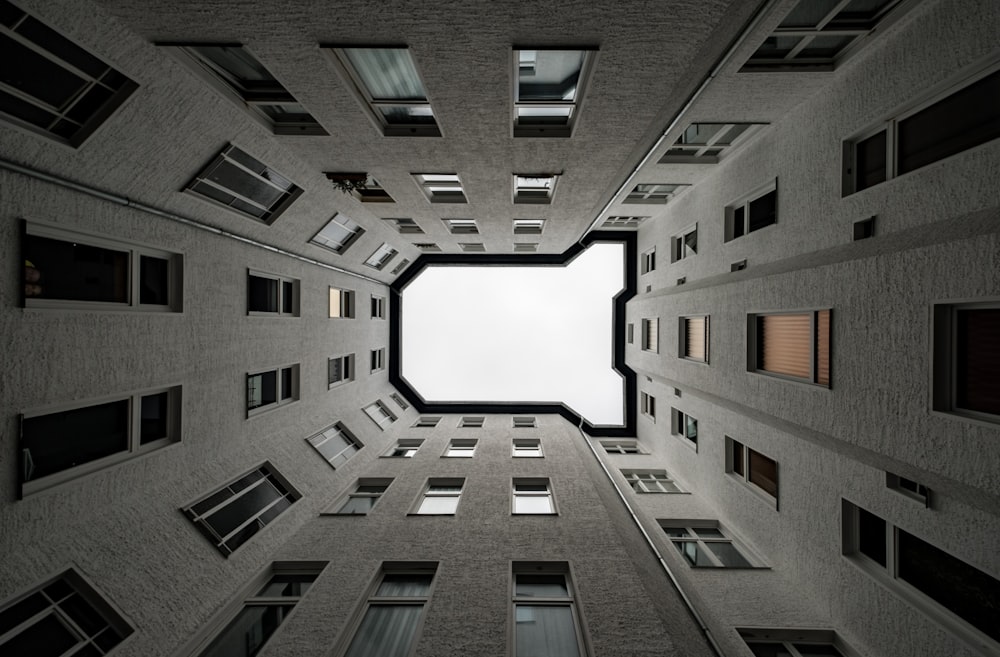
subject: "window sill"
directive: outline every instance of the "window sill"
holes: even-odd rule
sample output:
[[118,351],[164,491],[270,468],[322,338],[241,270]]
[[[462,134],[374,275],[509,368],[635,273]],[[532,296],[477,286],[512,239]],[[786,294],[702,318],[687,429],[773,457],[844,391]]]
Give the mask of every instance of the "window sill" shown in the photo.
[[290,406],[299,401],[297,398],[293,400],[288,400],[282,403],[277,403],[246,410],[246,419],[248,420],[281,408]]
[[779,511],[778,504],[778,500],[754,484],[737,474],[731,471],[727,472],[729,480],[738,484],[740,488],[748,490],[754,496],[760,499],[766,504],[776,511]]

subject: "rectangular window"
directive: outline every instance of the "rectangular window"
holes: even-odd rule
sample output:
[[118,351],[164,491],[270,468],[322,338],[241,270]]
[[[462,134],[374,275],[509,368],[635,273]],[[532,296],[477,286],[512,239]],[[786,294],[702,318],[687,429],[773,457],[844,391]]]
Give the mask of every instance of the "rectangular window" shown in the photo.
[[297,401],[299,397],[299,365],[297,364],[256,373],[247,374],[246,378],[247,388],[247,418],[273,409],[279,406]]
[[379,428],[383,430],[390,424],[397,420],[397,416],[389,410],[389,408],[380,400],[377,401],[363,408],[363,410],[376,424]]
[[571,136],[579,115],[579,109],[596,55],[593,50],[513,49],[513,73],[517,82],[514,86],[513,137],[554,137],[563,138]]
[[642,319],[642,350],[658,353],[658,318]]
[[650,217],[648,216],[610,216],[603,221],[602,228],[609,229],[618,229],[633,230],[638,229],[641,224]]
[[655,407],[656,402],[655,397],[645,392],[640,392],[640,409],[641,413],[650,419],[655,421],[656,405]]
[[607,454],[641,454],[645,453],[641,449],[637,440],[633,439],[610,439],[598,441]]
[[773,314],[748,314],[748,340],[749,356],[748,371],[772,375],[827,387],[831,385],[831,309],[804,312]]
[[698,316],[696,317],[679,317],[679,357],[697,362],[708,363],[709,357],[709,316]]
[[20,416],[20,493],[24,496],[141,455],[181,440],[181,386],[112,397],[101,401],[74,402],[59,409],[29,410]]
[[365,446],[342,423],[338,422],[305,440],[335,469],[342,466],[356,453]]
[[654,184],[637,184],[627,195],[621,202],[625,204],[665,204],[690,184],[678,184],[656,183]]
[[464,478],[454,479],[439,479],[433,478],[428,480],[428,484],[414,512],[415,515],[456,515],[464,482]]
[[354,354],[338,356],[328,358],[328,390],[347,382],[354,380]]
[[409,259],[403,258],[391,271],[391,275],[397,275],[401,272],[406,269],[410,262]]
[[514,416],[512,419],[514,428],[532,428],[536,427],[536,418],[533,416]]
[[361,478],[353,490],[339,505],[336,512],[337,515],[367,515],[373,508],[392,482],[392,479],[378,478]]
[[265,463],[182,510],[208,540],[227,557],[259,531],[272,522],[302,496],[269,464]]
[[698,236],[697,223],[693,226],[683,231],[679,234],[671,238],[671,262],[677,262],[686,258],[696,255],[698,247]]
[[640,270],[640,274],[643,275],[651,272],[655,270],[655,247],[645,252],[641,255]]
[[350,188],[350,193],[354,198],[363,203],[394,203],[394,200],[384,187],[374,178],[370,174],[364,173],[359,174],[332,172],[324,173],[339,189]]
[[748,551],[723,532],[717,521],[711,520],[683,520],[678,522],[670,521],[660,521],[662,528],[674,546],[693,567],[726,568],[750,568],[759,567],[747,557]]
[[553,197],[558,175],[548,174],[514,174],[513,202],[521,204],[550,204]]
[[458,243],[458,245],[462,251],[467,252],[485,252],[487,247],[482,243]]
[[540,439],[534,438],[521,439],[515,438],[512,442],[512,456],[522,458],[539,458],[544,456],[542,450]]
[[513,252],[517,253],[522,252],[536,252],[538,248],[538,243],[513,243]]
[[423,442],[423,439],[399,439],[396,443],[383,457],[398,458],[413,458],[416,454]]
[[383,221],[389,222],[393,222],[397,231],[401,234],[424,234],[425,231],[411,218],[384,218]]
[[682,412],[675,408],[671,408],[671,433],[685,439],[685,443],[693,447],[697,450],[698,438],[698,421],[690,416]]
[[933,309],[933,410],[1000,424],[1000,359],[1000,301],[968,304],[934,304]]
[[359,238],[364,234],[365,230],[357,223],[342,214],[338,213],[332,217],[326,225],[315,235],[310,239],[310,243],[327,249],[342,255]]
[[483,427],[485,420],[485,416],[463,416],[460,421],[459,427],[468,428],[479,428]]
[[512,503],[512,514],[533,514],[537,515],[552,514],[556,512],[550,481],[544,478],[517,478],[513,480]]
[[0,629],[0,653],[7,655],[29,655],[41,657],[68,655],[105,655],[111,652],[135,631],[130,625],[98,591],[94,588],[74,569],[69,569],[26,593],[4,603],[0,608]]
[[381,296],[371,295],[371,318],[376,319],[385,319],[385,306],[386,298]]
[[478,226],[475,219],[451,218],[444,218],[442,221],[451,234],[479,234]]
[[437,426],[441,419],[441,416],[420,416],[413,426],[419,428],[433,428]]
[[386,243],[384,243],[373,252],[364,262],[365,265],[379,271],[383,269],[399,252]]
[[438,174],[434,173],[427,173],[423,174],[413,174],[414,178],[431,203],[467,203],[462,183],[458,175],[453,173]]
[[269,225],[273,223],[304,191],[285,177],[233,145],[228,145],[184,188],[186,192]]
[[385,348],[378,348],[380,349],[371,350],[370,359],[370,368],[371,374],[385,369]]
[[516,235],[540,235],[543,231],[545,219],[513,219],[513,233]]
[[185,64],[220,93],[251,113],[257,119],[277,135],[329,135],[325,130],[246,47],[238,44],[208,44],[160,43],[156,45],[171,47]]
[[5,61],[16,62],[18,73],[6,72],[0,82],[0,115],[7,122],[77,148],[106,120],[111,116],[138,87],[136,83],[51,28],[9,2],[1,0],[0,8],[3,18],[0,27]]
[[[564,657],[582,657],[587,654],[568,564],[564,562],[513,562],[513,584],[512,601],[513,609],[514,657],[533,657],[542,654]],[[539,653],[540,647],[545,647],[545,652]]]
[[720,123],[692,123],[683,132],[660,160],[660,164],[673,163],[690,163],[713,164],[718,163],[721,157],[728,155],[736,148],[746,142],[747,138],[759,129],[760,124]]
[[351,633],[352,638],[343,657],[406,657],[413,654],[419,636],[425,609],[430,600],[437,564],[424,562],[386,562],[369,594],[362,610],[358,615],[360,619]]
[[726,471],[741,481],[750,484],[767,495],[769,499],[776,504],[778,499],[778,465],[776,461],[731,438],[726,437]]
[[385,136],[418,136],[439,137],[441,133],[414,59],[407,47],[339,47],[321,46],[332,55],[331,59],[343,77],[354,89],[357,96],[367,107],[369,116],[382,131]]
[[248,315],[295,316],[299,316],[299,298],[300,280],[291,278],[250,270],[248,270]]
[[725,208],[725,228],[724,241],[727,242],[776,223],[777,219],[777,190],[775,181],[753,193],[749,197],[730,205]]
[[183,257],[179,254],[47,225],[23,222],[22,254],[24,263],[23,278],[24,307],[84,310],[124,310],[180,312],[182,308]]
[[404,400],[402,396],[397,393],[391,393],[390,398],[403,410],[407,410],[410,406]]
[[860,507],[842,500],[843,552],[865,571],[952,633],[980,649],[987,648],[987,652],[1000,650],[1000,627],[996,622],[997,612],[1000,608],[1000,580]]
[[845,657],[856,654],[831,630],[787,629],[738,628],[739,634],[755,657],[810,657],[817,655],[832,657]]
[[329,287],[329,318],[355,318],[355,291],[333,287]]
[[478,440],[476,439],[451,439],[443,457],[472,458],[475,452]]
[[931,500],[932,496],[931,491],[927,486],[897,474],[886,471],[886,487],[921,503],[927,508],[931,508]]
[[634,323],[627,323],[627,344],[634,344]]
[[[626,480],[635,492],[640,493],[679,493],[683,492],[665,470],[644,470],[626,469],[621,471]],[[625,453],[640,453],[630,451],[626,448]]]

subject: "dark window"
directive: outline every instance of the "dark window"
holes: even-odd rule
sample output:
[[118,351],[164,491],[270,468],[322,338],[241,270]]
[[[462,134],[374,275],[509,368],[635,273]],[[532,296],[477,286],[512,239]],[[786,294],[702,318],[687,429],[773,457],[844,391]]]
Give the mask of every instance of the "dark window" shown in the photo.
[[156,394],[143,396],[140,402],[140,444],[145,444],[168,437],[169,429],[169,392],[164,392]]
[[163,305],[169,305],[169,268],[169,259],[142,255],[140,256],[139,297],[140,304]]
[[123,303],[128,303],[130,298],[129,281],[129,269],[130,255],[127,251],[111,249],[27,234],[24,243],[24,259],[33,265],[35,283],[27,285],[26,296],[33,298]]
[[887,550],[886,522],[881,518],[861,508],[858,508],[858,548],[860,552],[885,568],[887,561]]
[[830,383],[830,334],[831,310],[821,310],[807,313],[764,315],[755,315],[756,327],[755,370],[799,379],[829,387]]
[[981,309],[956,309],[955,372],[955,407],[996,415],[1000,414],[1000,350],[1000,308]]
[[253,312],[278,312],[278,292],[279,280],[251,275],[250,274],[248,283],[249,305],[249,310]]
[[776,223],[776,201],[777,193],[775,189],[766,194],[749,202],[749,223],[748,232],[752,232],[759,229]]
[[129,447],[129,399],[122,400],[24,419],[22,423],[22,454],[27,462],[23,480],[28,481],[66,470],[120,452],[127,451]]
[[855,165],[856,169],[855,190],[859,191],[885,181],[887,176],[886,130],[882,130],[876,134],[857,143],[855,154],[856,160]]

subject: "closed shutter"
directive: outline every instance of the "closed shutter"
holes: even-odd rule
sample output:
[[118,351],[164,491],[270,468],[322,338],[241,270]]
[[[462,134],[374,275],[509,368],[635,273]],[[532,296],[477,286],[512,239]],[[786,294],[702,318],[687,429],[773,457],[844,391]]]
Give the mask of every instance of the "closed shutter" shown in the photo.
[[812,341],[812,312],[803,314],[769,315],[758,316],[758,368],[765,371],[811,380]]
[[816,314],[816,383],[824,386],[829,387],[830,383],[830,336],[831,314],[831,310],[819,310]]
[[708,318],[702,317],[695,318],[686,318],[685,322],[686,326],[685,343],[685,356],[689,358],[703,362],[707,360],[706,326]]
[[648,319],[643,321],[645,330],[644,341],[644,347],[647,351],[658,352],[658,319]]

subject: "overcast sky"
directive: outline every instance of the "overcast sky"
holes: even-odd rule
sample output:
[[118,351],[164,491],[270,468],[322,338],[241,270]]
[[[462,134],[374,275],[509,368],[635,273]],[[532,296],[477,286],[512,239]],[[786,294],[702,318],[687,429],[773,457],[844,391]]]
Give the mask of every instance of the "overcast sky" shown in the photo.
[[402,374],[427,401],[505,401],[564,402],[594,424],[622,424],[623,385],[621,377],[612,370],[612,299],[623,287],[623,247],[619,244],[594,244],[566,267],[541,267],[439,266],[426,268],[403,292]]

